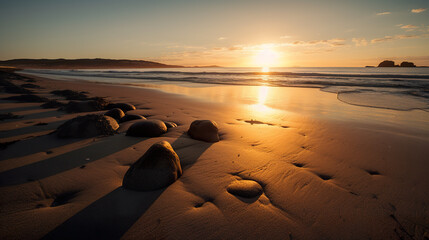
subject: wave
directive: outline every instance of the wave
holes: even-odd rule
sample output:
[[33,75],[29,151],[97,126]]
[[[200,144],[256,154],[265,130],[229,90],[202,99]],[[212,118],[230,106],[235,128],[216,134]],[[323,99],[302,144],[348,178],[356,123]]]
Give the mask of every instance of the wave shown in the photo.
[[[295,77],[328,77],[351,78],[382,78],[395,79],[399,80],[404,78],[409,79],[424,79],[429,80],[429,75],[425,74],[387,74],[383,73],[375,74],[373,73],[369,74],[361,73],[357,74],[343,73],[325,73],[303,72],[270,72],[266,73],[260,72],[208,72],[204,71],[200,72],[173,71],[119,71],[110,70],[106,71],[90,71],[92,72],[100,73],[119,74],[124,74],[128,75],[133,74],[166,74],[195,75],[208,76],[212,75],[233,76],[272,76]],[[89,71],[73,70],[71,71],[74,72],[84,73]]]

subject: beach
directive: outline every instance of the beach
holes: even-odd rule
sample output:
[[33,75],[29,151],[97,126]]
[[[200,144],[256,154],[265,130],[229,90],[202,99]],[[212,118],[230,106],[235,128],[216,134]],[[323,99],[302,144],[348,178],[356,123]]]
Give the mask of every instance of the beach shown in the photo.
[[[0,121],[1,143],[10,143],[0,151],[0,237],[4,239],[263,239],[429,239],[429,161],[429,112],[418,108],[398,110],[377,106],[367,107],[354,105],[353,95],[341,100],[336,93],[313,88],[274,86],[228,86],[219,84],[215,86],[168,84],[135,84],[99,83],[84,81],[58,80],[21,73],[24,79],[9,79],[19,86],[29,79],[42,88],[32,89],[36,95],[65,102],[64,98],[51,94],[53,90],[85,91],[91,97],[105,97],[109,102],[133,104],[137,109],[129,112],[143,115],[147,118],[173,122],[178,125],[159,137],[132,137],[124,135],[134,121],[121,123],[116,135],[95,137],[60,139],[52,132],[68,119],[92,113],[102,114],[107,111],[73,113],[41,108],[41,103],[0,100],[1,114],[11,113],[19,117]],[[121,187],[125,172],[154,144],[163,140],[169,142],[180,159],[183,175],[168,187],[153,191],[134,191]],[[220,141],[212,143],[192,139],[187,132],[193,120],[213,120],[218,124]],[[231,194],[227,189],[232,183],[246,180],[257,183],[263,190],[254,197],[244,197]],[[1,98],[19,95],[1,92]]]

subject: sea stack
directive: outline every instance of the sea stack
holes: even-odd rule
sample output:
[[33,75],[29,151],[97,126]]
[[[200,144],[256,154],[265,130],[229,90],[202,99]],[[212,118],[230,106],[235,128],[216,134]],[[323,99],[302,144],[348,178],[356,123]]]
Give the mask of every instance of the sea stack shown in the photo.
[[416,67],[416,65],[412,62],[407,62],[405,61],[401,63],[400,66],[401,67]]
[[380,67],[395,67],[395,65],[394,61],[386,60],[382,62],[377,66]]

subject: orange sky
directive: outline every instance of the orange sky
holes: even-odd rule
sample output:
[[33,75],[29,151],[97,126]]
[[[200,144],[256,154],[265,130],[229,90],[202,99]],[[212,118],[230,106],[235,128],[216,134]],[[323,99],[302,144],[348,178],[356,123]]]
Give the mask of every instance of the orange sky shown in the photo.
[[82,1],[50,1],[46,0],[36,1],[7,1],[0,9],[0,58],[4,60],[16,58],[98,58],[139,59],[157,61],[169,64],[191,65],[212,65],[248,67],[287,67],[300,66],[304,67],[355,66],[375,65],[386,58],[400,62],[405,60],[414,62],[418,65],[429,65],[429,15],[427,9],[429,4],[428,0],[387,0],[373,1],[369,0],[355,1],[326,0],[284,1],[271,0],[263,1],[247,0],[225,1],[192,0],[138,1],[131,0],[121,1],[106,0]]

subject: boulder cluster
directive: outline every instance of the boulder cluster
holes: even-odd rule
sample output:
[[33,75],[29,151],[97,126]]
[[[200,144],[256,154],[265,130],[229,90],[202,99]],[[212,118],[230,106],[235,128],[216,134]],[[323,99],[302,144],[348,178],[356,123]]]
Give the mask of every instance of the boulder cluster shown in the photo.
[[[59,91],[54,94],[63,96],[70,99],[80,99],[78,100],[72,100],[61,108],[68,112],[90,112],[108,109],[104,114],[89,114],[84,116],[80,116],[67,121],[56,129],[56,135],[61,138],[82,138],[95,137],[101,135],[112,135],[116,133],[119,127],[119,124],[130,121],[136,121],[131,124],[126,132],[126,136],[137,137],[158,137],[167,132],[169,128],[177,127],[177,123],[152,119],[148,119],[138,114],[127,114],[127,112],[137,109],[132,104],[124,103],[109,104],[102,98],[95,98],[87,99],[83,92],[78,93],[71,91]],[[154,144],[128,169],[123,179],[123,187],[127,189],[142,191],[150,191],[164,188],[176,181],[182,174],[180,159],[168,141],[162,141]],[[216,122],[209,120],[197,120],[192,122],[187,132],[188,136],[194,139],[212,143],[220,140]],[[49,101],[45,107],[60,106],[59,102]]]

